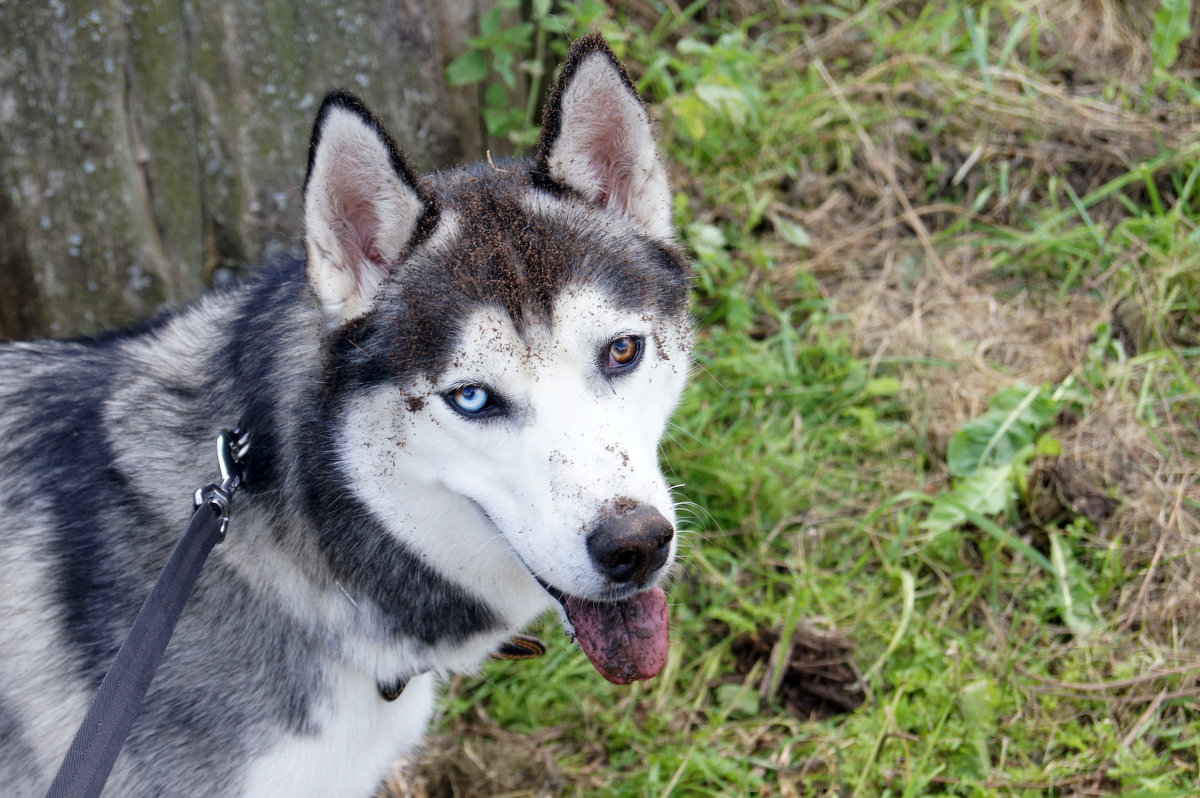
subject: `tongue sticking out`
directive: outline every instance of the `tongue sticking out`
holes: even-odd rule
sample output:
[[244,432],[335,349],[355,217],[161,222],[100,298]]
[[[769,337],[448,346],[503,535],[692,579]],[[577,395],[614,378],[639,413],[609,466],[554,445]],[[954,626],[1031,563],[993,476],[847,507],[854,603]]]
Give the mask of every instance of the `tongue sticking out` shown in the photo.
[[598,672],[612,683],[622,684],[648,679],[658,674],[664,666],[669,643],[669,610],[665,594],[661,587],[656,587],[624,600],[611,603],[592,602],[572,597],[566,597],[565,607],[581,647]]

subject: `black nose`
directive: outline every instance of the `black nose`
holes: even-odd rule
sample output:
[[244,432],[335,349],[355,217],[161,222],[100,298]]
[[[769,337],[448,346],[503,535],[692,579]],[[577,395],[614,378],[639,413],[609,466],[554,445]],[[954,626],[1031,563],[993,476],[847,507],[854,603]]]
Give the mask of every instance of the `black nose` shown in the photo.
[[630,509],[607,517],[592,530],[587,539],[588,552],[599,571],[612,581],[618,583],[643,583],[664,564],[669,554],[674,532],[671,523],[652,507],[639,504]]

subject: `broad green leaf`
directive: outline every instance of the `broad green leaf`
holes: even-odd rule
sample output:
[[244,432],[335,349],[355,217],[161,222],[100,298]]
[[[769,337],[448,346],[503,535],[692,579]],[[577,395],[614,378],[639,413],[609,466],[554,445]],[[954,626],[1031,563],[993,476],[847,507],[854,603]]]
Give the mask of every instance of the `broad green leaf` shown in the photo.
[[1094,594],[1085,580],[1085,570],[1077,564],[1068,546],[1064,543],[1060,534],[1050,530],[1049,537],[1051,553],[1050,559],[1057,582],[1057,601],[1063,620],[1075,635],[1085,637],[1097,627],[1097,620],[1091,609],[1090,601]]
[[1012,479],[1013,467],[1012,463],[999,466],[981,468],[970,476],[956,479],[951,490],[940,495],[934,502],[926,519],[921,523],[921,527],[937,533],[951,530],[963,524],[971,513],[987,516],[1002,512],[1016,496],[1015,487]]
[[691,37],[685,37],[679,41],[676,47],[677,51],[682,55],[706,55],[712,50],[711,46]]
[[947,461],[950,472],[956,476],[967,476],[984,467],[1009,464],[1035,443],[1042,430],[1051,423],[1066,401],[1052,399],[1047,390],[1015,385],[996,394],[990,402],[988,411],[982,416],[966,424],[952,436],[947,448]]
[[1050,434],[1044,434],[1039,437],[1036,443],[1035,454],[1041,456],[1056,457],[1062,455],[1063,451],[1061,440]]
[[965,721],[971,726],[976,726],[989,729],[995,726],[994,697],[995,690],[989,680],[982,679],[963,686],[959,695],[959,707]]
[[688,228],[688,241],[701,258],[718,252],[723,252],[727,245],[727,239],[720,227],[706,223],[695,223]]
[[866,393],[870,396],[883,397],[894,396],[900,393],[901,389],[901,384],[900,380],[894,377],[881,377],[879,378],[873,378],[867,381],[865,388]]
[[984,679],[969,683],[962,688],[959,694],[959,710],[966,724],[966,733],[974,752],[977,765],[977,776],[985,777],[991,768],[988,747],[989,737],[995,727],[995,690],[989,680]]
[[709,107],[722,113],[738,126],[743,125],[746,121],[749,111],[750,104],[742,90],[734,87],[707,83],[696,86],[696,95]]
[[536,29],[532,23],[520,23],[504,30],[501,35],[502,42],[507,44],[514,56],[518,53],[529,49]]
[[514,89],[516,85],[516,77],[514,72],[515,56],[512,51],[505,49],[498,49],[493,50],[492,61],[493,68],[507,87],[510,89]]
[[482,16],[480,20],[480,32],[483,37],[491,37],[495,36],[501,32],[501,8],[497,7],[493,7]]
[[521,109],[515,108],[508,109],[493,107],[483,108],[482,115],[489,135],[495,137],[502,137],[519,126],[524,118]]
[[717,686],[715,693],[716,701],[729,717],[748,717],[756,715],[760,712],[760,702],[758,692],[744,684],[732,683]]
[[485,105],[492,108],[507,110],[511,107],[508,92],[504,85],[499,83],[492,83],[486,87],[484,95],[485,101]]
[[700,99],[694,94],[688,94],[680,99],[676,105],[677,112],[684,128],[693,140],[700,141],[704,139],[707,130],[706,119],[708,109]]
[[446,70],[446,77],[451,86],[466,85],[483,81],[488,75],[488,65],[485,53],[479,50],[469,50],[450,62]]

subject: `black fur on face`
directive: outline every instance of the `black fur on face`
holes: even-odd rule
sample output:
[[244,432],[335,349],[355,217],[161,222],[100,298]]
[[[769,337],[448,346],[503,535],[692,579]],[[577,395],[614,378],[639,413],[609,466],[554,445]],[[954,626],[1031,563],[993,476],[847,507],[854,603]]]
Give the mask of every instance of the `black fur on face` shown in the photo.
[[[669,319],[685,313],[692,276],[687,259],[678,247],[649,237],[597,226],[597,217],[586,213],[551,216],[531,212],[522,193],[536,191],[528,174],[501,173],[477,166],[467,182],[457,181],[442,190],[439,201],[469,234],[461,234],[428,248],[419,248],[397,266],[397,274],[382,287],[377,310],[338,329],[331,340],[339,383],[369,383],[390,379],[406,382],[418,374],[438,376],[462,333],[461,322],[482,306],[499,307],[511,318],[518,332],[530,323],[549,322],[555,299],[570,285],[598,287],[618,307]],[[561,201],[581,207],[583,200],[567,198]]]

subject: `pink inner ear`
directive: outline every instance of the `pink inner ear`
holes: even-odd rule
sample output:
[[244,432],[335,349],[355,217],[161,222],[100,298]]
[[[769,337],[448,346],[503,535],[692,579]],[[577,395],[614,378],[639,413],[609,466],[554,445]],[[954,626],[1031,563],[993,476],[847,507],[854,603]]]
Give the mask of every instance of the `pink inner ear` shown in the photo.
[[[621,133],[621,128],[610,122],[609,124],[597,124],[585,144],[585,151],[590,155],[589,162],[590,171],[600,186],[594,200],[600,204],[622,212],[628,212],[631,198],[631,184],[634,171],[634,156]],[[598,115],[599,120],[605,118]]]
[[644,123],[619,86],[609,86],[610,92],[601,91],[592,96],[586,109],[573,107],[576,129],[579,136],[579,148],[585,156],[589,172],[597,187],[593,200],[600,204],[629,215],[639,186],[635,185],[638,171],[639,145],[632,131]]
[[539,146],[537,182],[569,187],[590,200],[622,214],[641,231],[669,241],[674,235],[670,206],[670,186],[655,137],[654,120],[621,67],[598,35],[575,47],[548,105],[549,116]]
[[354,170],[348,170],[347,177],[342,179],[342,184],[331,192],[340,199],[335,209],[337,224],[337,236],[344,255],[344,261],[336,265],[350,273],[358,287],[377,280],[386,273],[391,264],[379,245],[378,237],[382,225],[374,207],[359,185],[354,185]]
[[601,188],[596,200],[601,204],[626,214],[630,213],[631,187],[633,171],[631,159],[611,157],[604,160],[593,159],[593,167],[600,180]]
[[378,218],[371,210],[370,204],[364,200],[354,203],[354,208],[347,208],[343,224],[346,231],[344,238],[347,251],[350,255],[366,261],[383,269],[388,265],[385,257],[379,248],[377,235],[381,226]]

